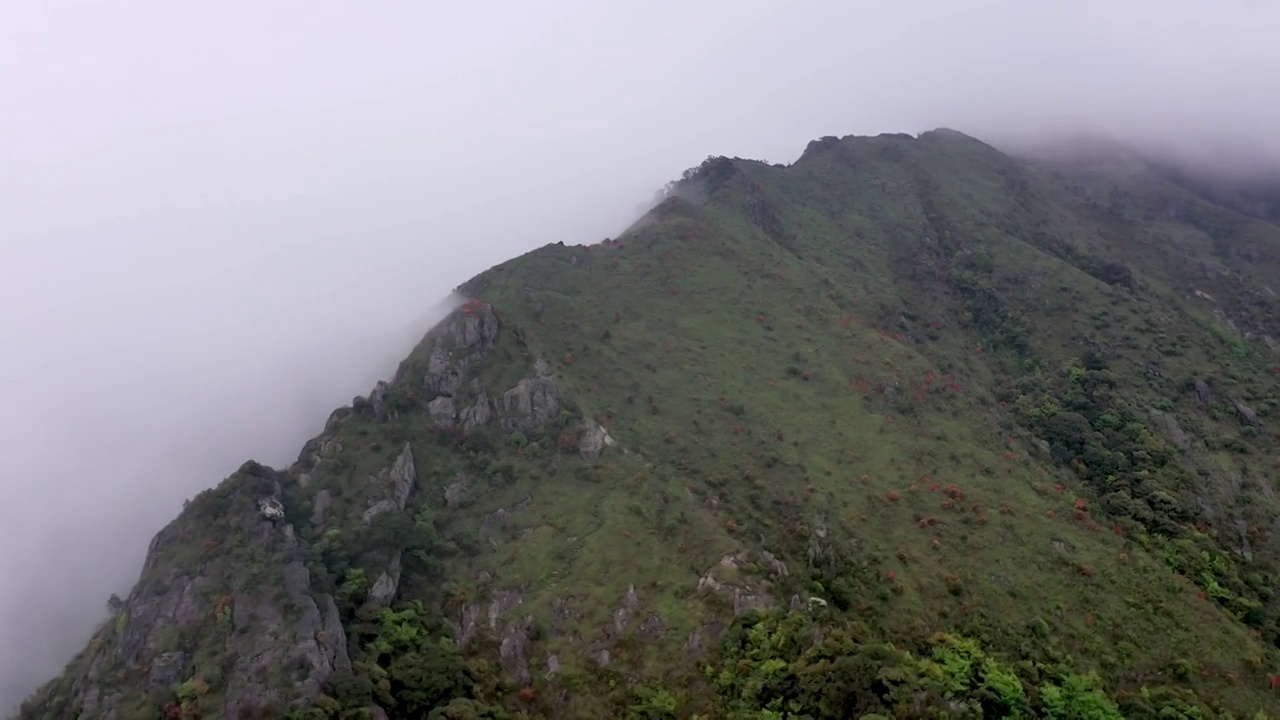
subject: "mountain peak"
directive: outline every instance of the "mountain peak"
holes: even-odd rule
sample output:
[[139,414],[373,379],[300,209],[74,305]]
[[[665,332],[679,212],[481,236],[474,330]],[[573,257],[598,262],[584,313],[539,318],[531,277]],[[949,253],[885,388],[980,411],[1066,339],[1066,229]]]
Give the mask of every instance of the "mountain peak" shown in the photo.
[[1273,707],[1280,610],[1270,579],[1280,573],[1272,420],[1280,401],[1280,227],[1243,197],[1217,197],[1194,183],[1125,164],[1013,158],[966,134],[942,128],[916,136],[820,137],[790,166],[713,156],[669,185],[651,212],[620,236],[592,245],[548,244],[463,282],[454,309],[410,352],[394,376],[334,414],[289,469],[249,463],[190,503],[152,542],[139,582],[62,674],[24,704],[21,718],[676,717],[860,717],[950,714],[1002,717],[1239,717]]

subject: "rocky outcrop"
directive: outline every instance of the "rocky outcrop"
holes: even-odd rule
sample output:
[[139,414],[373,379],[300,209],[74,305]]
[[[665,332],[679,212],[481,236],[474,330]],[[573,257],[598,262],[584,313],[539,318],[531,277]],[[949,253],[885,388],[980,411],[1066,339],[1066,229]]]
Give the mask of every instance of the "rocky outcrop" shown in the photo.
[[458,424],[464,433],[468,434],[486,425],[493,416],[492,403],[488,395],[480,385],[478,381],[473,381],[475,398],[472,404],[461,409],[457,414]]
[[[426,371],[422,379],[423,397],[433,423],[443,427],[458,425],[465,432],[471,432],[487,423],[492,415],[489,398],[476,378],[467,383],[469,369],[489,353],[497,341],[500,325],[491,305],[474,301],[465,305],[429,333],[424,341],[430,345]],[[464,391],[469,389],[473,397],[463,398]]]
[[511,517],[530,506],[533,500],[532,496],[530,495],[513,504],[510,508],[500,507],[484,515],[481,520],[479,534],[482,541],[487,541],[490,546],[494,548],[498,547],[499,537],[504,531],[509,529]]
[[406,442],[399,456],[392,466],[369,478],[371,488],[367,508],[362,516],[367,525],[378,515],[387,512],[403,510],[409,497],[417,482],[417,473],[410,443]]
[[631,585],[613,615],[613,629],[616,634],[620,635],[625,632],[629,624],[636,614],[639,608],[639,602],[634,585]]
[[466,436],[498,419],[507,433],[536,431],[559,419],[562,404],[559,384],[546,361],[535,361],[533,375],[522,379],[514,386],[496,395],[496,389],[486,388],[479,378],[474,376],[474,369],[491,351],[497,342],[500,325],[491,305],[476,300],[467,304],[430,332],[424,342],[428,345],[426,369],[422,379],[423,401],[432,423],[439,427],[455,427]]
[[1207,407],[1213,403],[1213,394],[1211,389],[1204,379],[1198,377],[1193,379],[1193,387],[1199,402],[1202,406]]
[[375,386],[369,397],[369,402],[375,417],[380,421],[386,421],[392,418],[393,414],[388,406],[387,399],[389,393],[390,387],[386,381],[378,381]]
[[355,397],[351,404],[351,410],[353,414],[362,415],[370,415],[378,422],[387,422],[399,416],[393,408],[390,401],[391,387],[386,381],[378,381],[367,397]]
[[[205,680],[210,656],[222,664],[220,693],[223,717],[233,720],[252,715],[268,707],[308,702],[319,695],[323,684],[334,671],[351,669],[340,613],[331,596],[315,593],[292,526],[263,516],[259,508],[264,500],[278,501],[282,474],[255,463],[246,463],[234,476],[192,500],[180,517],[152,538],[138,584],[90,643],[90,651],[70,666],[64,679],[76,717],[88,720],[119,717],[122,709],[164,697],[186,681]],[[103,692],[108,680],[124,674],[140,677],[140,684],[115,684],[123,690]],[[216,522],[221,532],[208,534],[209,522]]]
[[244,638],[242,646],[233,650],[235,661],[228,678],[227,697],[227,718],[233,718],[273,700],[282,702],[314,698],[321,694],[324,681],[336,670],[350,670],[351,666],[346,646],[346,638],[337,607],[331,597],[322,594],[318,600],[310,594],[310,574],[301,561],[292,561],[282,571],[283,598],[270,589],[236,595],[232,609],[233,637]]
[[327,514],[332,502],[331,493],[326,489],[322,489],[316,493],[312,501],[312,514],[310,520],[313,526],[320,526],[324,524],[326,520]]
[[516,386],[508,390],[498,399],[497,408],[503,429],[508,432],[532,432],[550,424],[558,419],[561,408],[561,391],[556,379],[549,375],[540,375],[535,377],[521,379]]
[[1241,421],[1245,423],[1256,427],[1262,425],[1261,420],[1257,412],[1238,398],[1232,398],[1231,403]]
[[526,686],[532,681],[532,674],[529,666],[528,657],[531,645],[529,633],[532,622],[532,616],[527,616],[521,624],[512,624],[502,635],[499,646],[499,657],[500,663],[505,673],[515,678],[517,683],[522,686]]
[[455,404],[452,396],[446,396],[442,395],[435,398],[428,402],[427,407],[427,412],[432,422],[437,425],[446,427],[456,424],[457,416]]
[[455,477],[454,481],[444,489],[444,496],[446,507],[451,510],[459,508],[465,500],[468,483],[466,475],[462,473],[458,473]]
[[594,462],[599,459],[606,446],[613,445],[614,441],[605,428],[593,421],[588,420],[588,426],[579,440],[578,446],[580,456],[588,462]]
[[788,569],[785,564],[769,551],[762,551],[760,554],[763,565],[773,573],[780,577],[785,577],[789,575]]
[[289,469],[289,474],[294,477],[300,486],[305,487],[309,485],[314,474],[328,461],[332,461],[343,449],[342,445],[334,438],[332,434],[337,425],[345,415],[335,411],[326,426],[326,433],[312,439],[305,444],[297,460]]
[[[529,659],[533,618],[528,615],[510,618],[511,611],[523,604],[523,597],[513,589],[494,592],[483,611],[487,620],[487,630],[498,640],[500,664],[506,674],[522,685],[527,685],[532,679]],[[454,632],[459,646],[464,649],[470,645],[483,628],[481,624],[482,607],[481,603],[471,603],[463,608],[453,623]]]
[[401,575],[401,552],[395,550],[386,570],[380,574],[370,589],[369,594],[369,601],[383,606],[390,605],[398,589]]
[[1173,415],[1156,410],[1151,410],[1150,414],[1155,424],[1174,445],[1174,446],[1183,451],[1189,450],[1191,446],[1190,439]]
[[700,576],[696,588],[701,593],[717,595],[729,603],[735,615],[741,615],[754,610],[766,610],[776,605],[776,600],[771,593],[771,584],[764,580],[744,583],[724,581],[717,577],[718,573],[738,575],[746,566],[746,556],[742,553],[724,556],[718,565]]

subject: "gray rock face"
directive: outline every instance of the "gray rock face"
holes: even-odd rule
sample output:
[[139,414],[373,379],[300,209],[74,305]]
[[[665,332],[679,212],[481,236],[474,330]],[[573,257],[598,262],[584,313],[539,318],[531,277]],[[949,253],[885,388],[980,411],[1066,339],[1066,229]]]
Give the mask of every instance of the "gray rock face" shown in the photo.
[[613,628],[615,633],[620,635],[625,631],[638,610],[639,604],[634,585],[631,585],[622,600],[618,609],[614,612],[613,619]]
[[522,596],[516,591],[509,590],[507,591],[501,591],[494,594],[488,608],[488,618],[490,629],[496,629],[500,617],[511,609],[522,604],[523,600]]
[[650,614],[641,626],[639,630],[642,637],[651,640],[656,640],[660,638],[665,634],[666,630],[660,617],[655,614]]
[[[115,619],[98,631],[86,654],[67,670],[71,702],[80,707],[83,720],[120,717],[124,708],[147,700],[145,693],[165,695],[196,676],[195,657],[215,657],[223,664],[225,684],[218,690],[225,703],[218,716],[232,719],[245,717],[275,701],[305,703],[319,696],[323,684],[334,670],[350,668],[345,632],[333,598],[313,594],[310,575],[300,556],[292,526],[262,518],[258,506],[261,499],[279,495],[281,474],[256,464],[247,464],[215,491],[221,535],[199,536],[202,526],[193,522],[192,513],[209,512],[209,499],[197,498],[183,515],[155,536],[150,545],[139,582],[119,606]],[[99,689],[122,671],[143,673],[144,682],[108,694]],[[221,631],[188,634],[212,620]]]
[[1156,424],[1176,447],[1184,451],[1190,449],[1191,444],[1190,440],[1176,419],[1172,415],[1158,411],[1152,410],[1150,414]]
[[480,352],[491,350],[497,339],[499,328],[498,320],[490,304],[478,302],[463,308],[457,321],[450,323],[448,333],[456,347],[464,347]]
[[313,511],[311,517],[311,523],[315,526],[319,526],[324,524],[326,519],[327,513],[332,501],[331,495],[327,489],[323,489],[318,491],[312,502]]
[[301,486],[305,487],[310,483],[314,471],[326,461],[334,459],[343,449],[341,444],[331,436],[339,415],[336,410],[327,427],[332,426],[326,433],[311,439],[304,446],[297,460],[289,469],[289,473],[293,475]]
[[424,388],[429,395],[451,397],[462,387],[462,362],[455,363],[446,348],[438,344],[430,356],[428,362],[428,371],[423,384]]
[[541,376],[534,378],[525,378],[520,380],[515,387],[505,392],[497,402],[502,428],[508,432],[522,431],[529,432],[544,427],[558,419],[561,407],[561,392],[555,377]]
[[424,379],[424,388],[429,395],[451,397],[462,387],[464,365],[462,361],[455,362],[446,348],[438,344],[429,357],[427,374]]
[[533,678],[528,664],[528,655],[531,643],[526,626],[515,626],[504,632],[500,642],[499,651],[500,664],[506,673],[515,677],[520,685],[528,685]]
[[471,393],[470,399],[463,397],[469,367],[489,353],[497,341],[499,324],[491,306],[486,303],[472,302],[462,307],[428,334],[427,341],[433,343],[428,359],[426,372],[422,382],[428,414],[437,426],[458,426],[465,434],[473,431],[489,422],[493,414],[492,402],[477,379],[472,379],[469,386]]
[[427,412],[433,423],[440,426],[450,426],[456,424],[457,415],[453,397],[442,395],[428,402],[427,407]]
[[371,492],[368,500],[369,506],[364,512],[363,521],[368,525],[377,515],[387,512],[403,510],[410,494],[416,486],[417,474],[411,446],[407,441],[395,463],[375,476],[370,477]]
[[[365,524],[386,512],[403,512],[419,481],[412,445],[407,442],[393,461],[354,493],[331,484],[327,466],[339,462],[343,449],[337,438],[351,418],[375,416],[381,422],[394,417],[393,389],[412,379],[398,374],[395,383],[377,382],[369,395],[331,413],[323,433],[306,444],[286,475],[256,463],[247,463],[209,498],[193,500],[191,508],[153,538],[139,583],[67,674],[64,690],[84,720],[115,720],[150,691],[163,696],[197,675],[196,658],[216,658],[223,671],[215,693],[224,700],[218,716],[232,720],[257,716],[275,707],[301,706],[315,699],[332,673],[351,669],[347,635],[335,599],[314,589],[299,535],[287,521],[299,508],[281,506],[280,518],[264,518],[260,503],[270,498],[288,504],[280,483],[319,484],[304,515],[316,529],[331,525],[354,503]],[[559,420],[563,405],[560,386],[545,361],[535,361],[532,374],[509,389],[488,388],[468,372],[494,348],[501,328],[490,305],[471,302],[429,333],[425,401],[429,413],[440,423],[455,424],[465,433],[500,424],[509,431],[538,429]],[[531,618],[516,616],[522,597],[506,590],[465,608],[457,620],[459,643],[465,647],[479,632],[490,633],[498,643],[503,672],[521,683],[530,683]],[[380,556],[385,569],[374,577],[368,600],[385,606],[393,602],[399,589],[402,559],[398,551]],[[584,457],[597,458],[610,441],[603,427],[588,427]],[[467,501],[467,478],[460,476],[444,490],[446,505],[456,508]],[[528,506],[528,499],[486,518],[486,527],[501,528],[507,515]],[[119,692],[105,690],[111,677],[134,672],[142,682],[121,685]],[[217,632],[204,631],[216,622]]]
[[786,565],[769,551],[762,551],[761,556],[764,566],[779,576],[784,577],[789,575]]
[[[488,631],[495,633],[498,639],[500,663],[505,673],[522,684],[528,684],[533,679],[529,664],[531,615],[515,619],[506,617],[510,611],[523,603],[523,598],[518,592],[511,590],[494,592],[487,606],[483,611],[487,616]],[[464,649],[473,641],[481,629],[482,604],[472,603],[464,607],[452,624],[460,647]]]
[[[232,609],[234,668],[228,675],[227,700],[227,717],[232,718],[271,699],[315,699],[321,692],[324,681],[336,670],[350,668],[345,635],[336,606],[328,595],[319,596],[319,602],[310,593],[310,574],[300,561],[293,561],[282,568],[283,597],[277,597],[270,587],[236,596]],[[278,673],[280,668],[286,669],[283,678]]]
[[352,408],[348,407],[335,409],[327,419],[324,431],[327,435],[335,432],[343,420],[352,413]]
[[1194,378],[1193,383],[1197,398],[1201,405],[1206,407],[1212,404],[1213,400],[1213,394],[1207,383],[1201,378]]
[[186,668],[186,654],[180,651],[160,654],[152,663],[149,674],[148,682],[151,690],[163,690],[177,685],[185,680]]
[[384,381],[378,381],[375,386],[368,399],[375,417],[381,421],[385,421],[390,418],[391,414],[387,405],[386,399],[390,389],[389,385]]
[[322,634],[318,638],[322,649],[330,659],[335,671],[350,671],[351,667],[346,632],[341,620],[340,610],[332,597],[328,595],[319,595],[319,605],[324,614]]
[[486,303],[469,303],[431,331],[428,338],[434,341],[423,383],[429,399],[441,396],[454,397],[462,387],[467,367],[471,362],[484,356],[495,344],[498,336],[499,324],[491,306]]
[[604,428],[593,421],[589,421],[589,425],[579,440],[579,452],[581,457],[588,462],[596,462],[607,445],[612,444],[612,440]]
[[488,423],[492,417],[491,401],[484,390],[480,388],[474,403],[470,406],[463,409],[458,415],[458,423],[464,433],[470,433]]
[[[741,615],[754,610],[766,610],[775,606],[776,601],[770,591],[772,585],[763,579],[746,585],[724,582],[715,577],[716,568],[714,567],[699,577],[696,588],[699,593],[712,593],[722,596],[732,604],[734,615]],[[718,565],[727,569],[743,567],[743,555],[726,555]]]
[[479,630],[480,607],[479,603],[472,603],[463,608],[454,624],[455,636],[461,649],[467,648],[474,639]]
[[1233,406],[1241,420],[1249,425],[1258,426],[1262,424],[1260,418],[1255,410],[1240,400],[1233,398],[1232,401]]
[[465,499],[467,483],[467,478],[463,473],[458,473],[453,483],[447,486],[444,491],[445,502],[448,509],[457,509]]
[[401,553],[396,551],[386,571],[382,572],[369,590],[369,600],[376,604],[384,606],[390,605],[397,591],[401,575]]
[[546,362],[540,360],[535,363],[535,377],[522,379],[517,385],[495,399],[476,377],[468,380],[468,369],[492,350],[498,338],[499,323],[491,305],[475,302],[466,305],[429,333],[427,341],[432,343],[422,384],[425,391],[427,414],[435,425],[443,427],[457,426],[464,435],[473,432],[499,417],[506,432],[536,430],[556,420],[562,407],[560,389]]

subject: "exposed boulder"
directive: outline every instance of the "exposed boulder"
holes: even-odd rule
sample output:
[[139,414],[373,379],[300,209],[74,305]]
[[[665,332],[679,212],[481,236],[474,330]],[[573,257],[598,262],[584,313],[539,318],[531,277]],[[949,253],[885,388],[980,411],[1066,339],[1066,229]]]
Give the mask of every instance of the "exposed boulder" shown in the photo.
[[633,584],[628,589],[613,616],[613,630],[618,635],[624,633],[633,618],[637,612],[639,607],[639,601]]
[[427,412],[433,423],[439,426],[446,427],[456,424],[457,414],[453,397],[442,395],[428,402],[427,407]]
[[467,484],[468,484],[466,475],[462,473],[458,473],[455,477],[454,481],[444,489],[444,496],[447,509],[457,509],[462,503],[465,498]]
[[390,605],[398,589],[401,575],[401,554],[398,550],[393,553],[392,559],[387,568],[376,580],[369,591],[369,600],[376,604],[384,606]]
[[614,444],[614,440],[610,436],[605,428],[597,423],[589,420],[587,429],[583,433],[578,443],[579,452],[581,457],[588,462],[594,462],[598,460],[605,447]]
[[386,381],[378,381],[370,395],[368,400],[375,418],[380,421],[385,421],[391,418],[392,414],[387,402],[387,397],[390,391],[390,387]]
[[1213,403],[1213,392],[1203,378],[1196,377],[1193,381],[1193,385],[1197,398],[1201,405],[1207,407]]
[[280,520],[284,518],[284,510],[283,506],[279,500],[275,498],[263,498],[258,501],[258,508],[263,517],[269,520]]
[[1253,426],[1259,426],[1262,424],[1259,416],[1256,411],[1237,398],[1232,398],[1231,402],[1241,421]]
[[561,408],[561,392],[557,380],[551,376],[540,376],[521,379],[515,387],[505,392],[497,402],[502,428],[508,432],[522,431],[527,432],[534,431],[546,426],[558,419]]

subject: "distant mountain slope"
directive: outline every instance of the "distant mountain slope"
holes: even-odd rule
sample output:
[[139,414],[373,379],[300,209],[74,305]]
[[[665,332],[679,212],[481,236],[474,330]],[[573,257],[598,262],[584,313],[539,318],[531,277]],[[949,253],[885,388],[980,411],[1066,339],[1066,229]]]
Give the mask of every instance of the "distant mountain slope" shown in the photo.
[[590,246],[550,245],[493,268],[461,286],[462,303],[413,350],[393,379],[334,414],[288,470],[247,463],[155,536],[139,583],[65,672],[25,703],[21,718],[448,718],[1265,717],[1280,707],[1276,418],[1280,395],[1280,226],[1134,156],[1111,152],[1050,161],[1017,160],[953,130],[918,136],[821,138],[790,166],[713,157],[670,188],[669,195],[623,236]]

